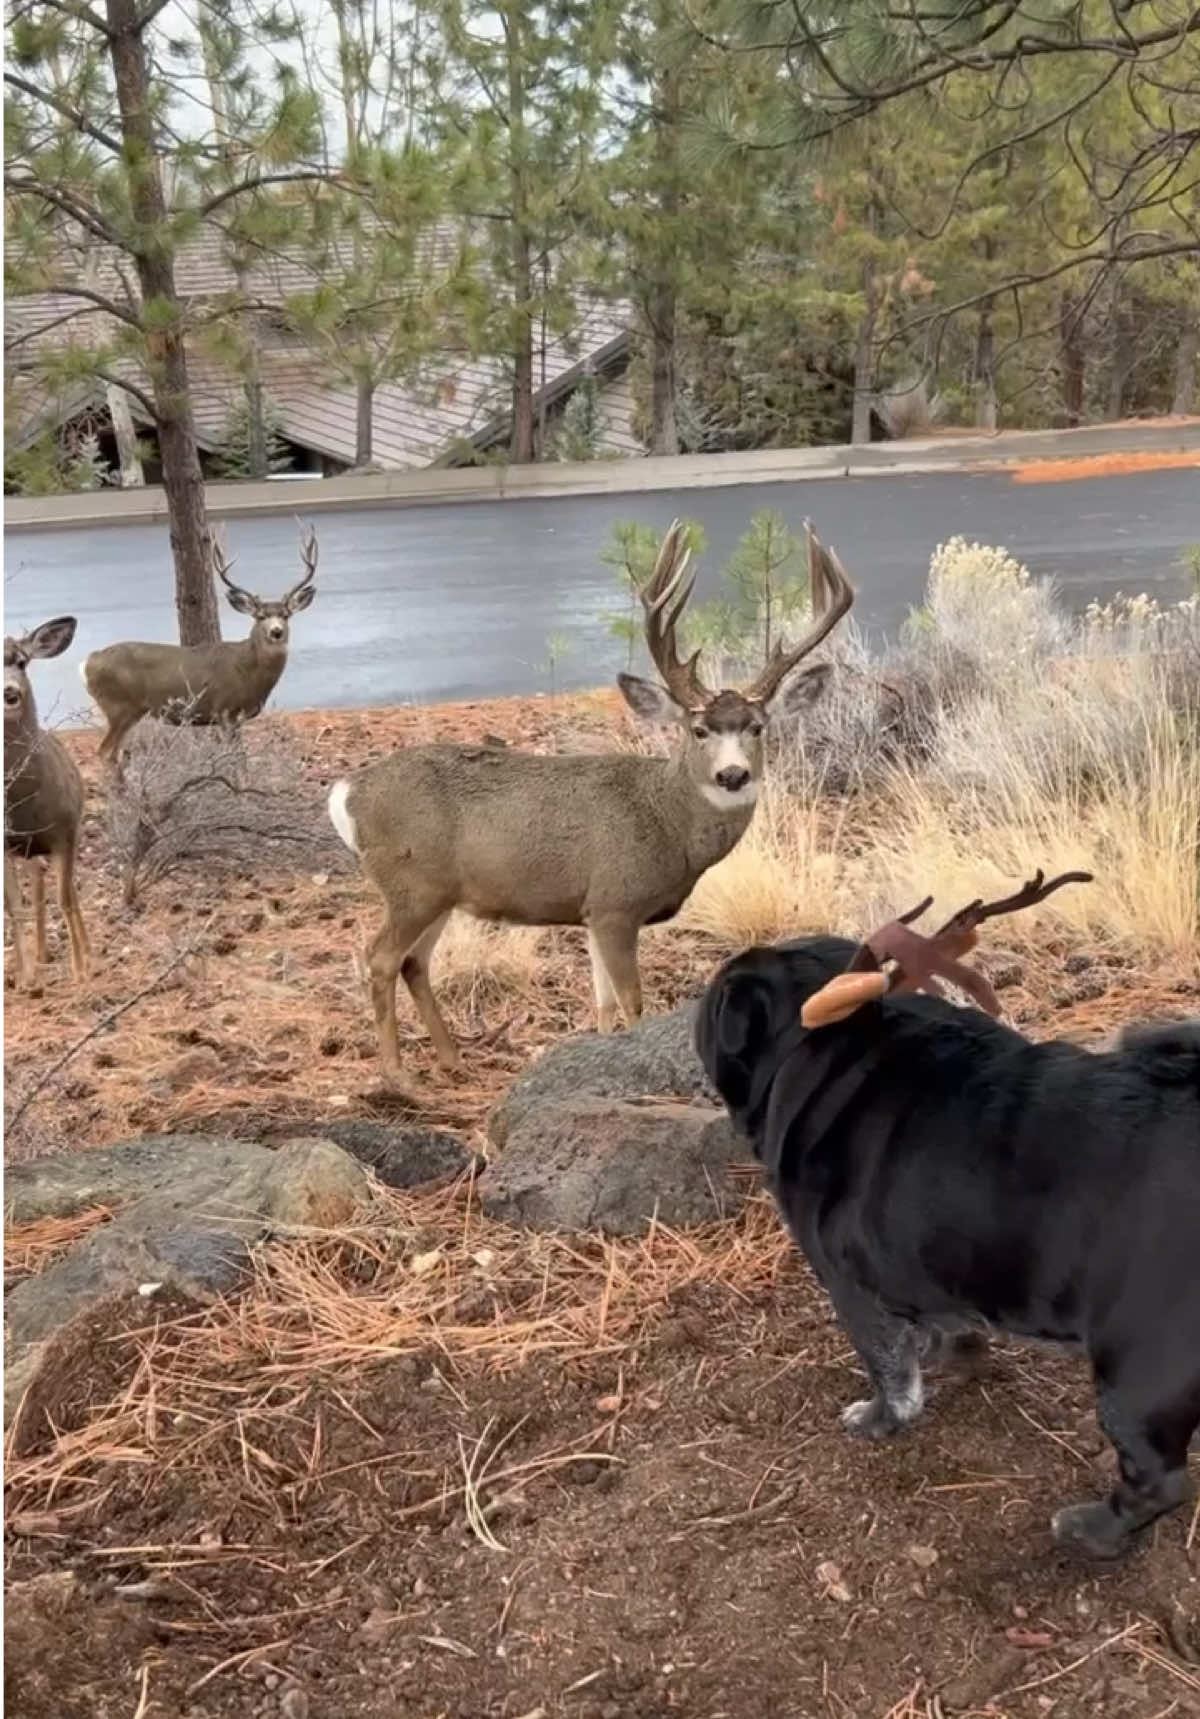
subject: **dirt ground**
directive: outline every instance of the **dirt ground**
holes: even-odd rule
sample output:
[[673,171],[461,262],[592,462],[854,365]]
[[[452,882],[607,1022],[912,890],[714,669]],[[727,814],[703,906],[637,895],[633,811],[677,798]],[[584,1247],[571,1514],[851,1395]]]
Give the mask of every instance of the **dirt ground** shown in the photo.
[[[690,1236],[657,1231],[635,1243],[519,1236],[483,1219],[467,1184],[425,1195],[384,1194],[359,1231],[263,1250],[253,1291],[237,1304],[147,1306],[115,1326],[109,1309],[64,1358],[52,1408],[57,1437],[14,1442],[7,1459],[5,1704],[13,1719],[306,1719],[949,1719],[954,1716],[1156,1719],[1200,1713],[1200,1512],[1180,1512],[1116,1569],[1072,1565],[1051,1547],[1047,1518],[1062,1501],[1100,1493],[1109,1470],[1081,1363],[1013,1345],[934,1376],[926,1418],[884,1449],[852,1441],[836,1419],[861,1382],[825,1303],[758,1192],[736,1220]],[[41,994],[8,996],[6,1047],[13,1154],[95,1144],[141,1131],[396,1113],[374,1070],[375,1045],[354,955],[377,910],[352,870],[157,889],[128,914],[104,859],[92,736],[73,738],[91,785],[82,888],[97,955],[95,977],[73,991],[58,938]],[[534,974],[460,986],[449,1001],[471,1070],[463,1083],[440,1074],[415,1028],[407,1048],[424,1117],[475,1134],[505,1084],[540,1046],[589,1020],[587,965],[576,935],[546,937]],[[1196,980],[1056,948],[1004,1001],[1033,1030],[1090,1039],[1135,1016],[1196,1013]],[[317,779],[432,729],[429,712],[283,717]],[[669,930],[646,939],[647,1004],[660,1009],[698,990],[723,951],[712,939]],[[545,744],[562,732],[561,700],[439,709],[435,732]],[[99,1213],[6,1236],[6,1278],[38,1269]],[[571,700],[575,743],[612,723],[610,700]],[[102,1023],[49,1080],[51,1064]],[[168,966],[160,986],[111,1018]]]

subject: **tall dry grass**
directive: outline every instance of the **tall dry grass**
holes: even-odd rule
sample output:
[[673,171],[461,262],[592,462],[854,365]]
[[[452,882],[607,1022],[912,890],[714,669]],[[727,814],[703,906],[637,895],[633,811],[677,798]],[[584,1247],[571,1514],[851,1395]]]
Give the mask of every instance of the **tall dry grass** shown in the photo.
[[1037,939],[1052,930],[1161,957],[1200,961],[1200,602],[1194,599],[1164,610],[1145,597],[1119,601],[1073,620],[1058,609],[1053,593],[1004,552],[956,540],[937,550],[924,603],[897,645],[874,657],[853,633],[841,645],[843,687],[777,748],[770,784],[750,832],[729,858],[702,879],[686,911],[689,922],[740,943],[820,928],[853,932],[931,893],[947,912],[980,894],[1002,893],[1036,868],[1092,870],[1093,885],[1063,892],[1005,929],[1012,940]]

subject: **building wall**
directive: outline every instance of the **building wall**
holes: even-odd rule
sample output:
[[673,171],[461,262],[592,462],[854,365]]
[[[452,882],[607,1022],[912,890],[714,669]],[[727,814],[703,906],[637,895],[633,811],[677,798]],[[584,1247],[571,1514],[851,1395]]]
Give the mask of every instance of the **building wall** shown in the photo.
[[628,458],[644,457],[646,449],[633,432],[634,406],[630,371],[628,367],[622,374],[604,381],[597,392],[597,403],[604,421],[602,443],[605,453]]

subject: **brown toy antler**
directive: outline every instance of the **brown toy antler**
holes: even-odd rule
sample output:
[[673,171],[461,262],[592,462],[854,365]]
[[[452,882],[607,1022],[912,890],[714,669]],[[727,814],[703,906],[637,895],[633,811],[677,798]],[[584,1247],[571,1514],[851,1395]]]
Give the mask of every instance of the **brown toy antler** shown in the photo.
[[920,991],[943,995],[942,980],[964,991],[982,1009],[994,1017],[1002,1013],[995,992],[983,975],[960,960],[978,943],[978,927],[987,920],[1038,904],[1067,883],[1093,881],[1090,872],[1069,872],[1047,881],[1041,869],[1012,895],[987,904],[980,898],[958,911],[932,937],[925,937],[909,928],[931,906],[932,897],[868,935],[846,970],[807,1000],[800,1014],[804,1027],[819,1027],[845,1018],[869,1001],[880,1000],[884,995]]

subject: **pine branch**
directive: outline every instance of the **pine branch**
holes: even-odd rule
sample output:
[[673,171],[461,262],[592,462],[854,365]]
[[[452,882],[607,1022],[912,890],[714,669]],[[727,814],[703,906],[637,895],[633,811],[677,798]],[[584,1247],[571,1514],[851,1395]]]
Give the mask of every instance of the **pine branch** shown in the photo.
[[52,91],[41,88],[17,74],[4,70],[4,82],[50,108],[69,121],[80,133],[90,137],[114,154],[120,156],[121,144],[117,138],[91,122],[80,112],[72,107]]
[[114,40],[114,33],[103,18],[80,0],[39,0],[39,3],[75,21],[85,23],[92,29],[109,41]]
[[16,195],[33,195],[68,215],[93,236],[119,249],[129,248],[118,232],[108,224],[98,212],[78,202],[57,187],[48,185],[33,176],[26,177],[14,172],[5,172],[4,179],[5,189]]
[[272,174],[258,174],[250,176],[224,189],[199,206],[195,212],[201,219],[206,219],[228,202],[244,194],[272,184],[305,182],[314,183],[337,183],[344,189],[349,189],[340,173],[326,168],[319,167]]

